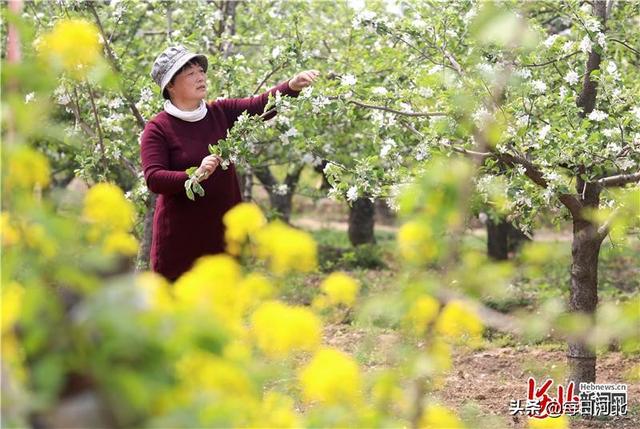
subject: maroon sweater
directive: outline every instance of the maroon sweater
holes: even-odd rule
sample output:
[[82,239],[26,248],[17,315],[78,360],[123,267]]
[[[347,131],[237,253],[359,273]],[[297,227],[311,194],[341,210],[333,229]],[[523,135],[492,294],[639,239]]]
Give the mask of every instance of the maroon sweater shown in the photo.
[[268,94],[280,91],[282,95],[297,96],[299,92],[290,90],[287,80],[259,96],[237,99],[224,99],[207,103],[207,114],[201,121],[187,122],[172,116],[163,111],[147,123],[141,139],[141,157],[145,180],[150,191],[157,194],[153,227],[151,254],[152,269],[173,281],[190,268],[196,259],[206,254],[222,253],[225,249],[223,215],[232,207],[242,200],[234,166],[230,165],[226,171],[218,167],[212,175],[201,183],[205,191],[205,197],[196,196],[196,201],[189,200],[185,192],[184,183],[189,177],[184,171],[191,166],[199,166],[203,158],[209,155],[208,146],[226,137],[227,131],[245,110],[250,114],[262,114],[268,100]]

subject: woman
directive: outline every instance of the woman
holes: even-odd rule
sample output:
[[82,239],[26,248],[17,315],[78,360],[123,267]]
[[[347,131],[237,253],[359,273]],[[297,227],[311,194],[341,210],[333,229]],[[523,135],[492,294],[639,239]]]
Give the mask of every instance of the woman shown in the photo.
[[[223,252],[225,248],[222,218],[229,209],[241,201],[239,186],[233,164],[226,171],[218,167],[220,159],[208,153],[208,145],[226,137],[227,131],[244,111],[254,115],[263,113],[269,95],[279,91],[282,95],[296,96],[318,76],[318,72],[313,70],[300,73],[259,96],[239,99],[224,99],[204,103],[207,95],[206,74],[208,63],[206,56],[192,53],[182,46],[174,46],[167,49],[157,57],[153,65],[151,76],[158,85],[165,100],[164,110],[146,124],[141,141],[141,157],[145,180],[149,189],[158,195],[153,223],[151,254],[152,269],[173,281],[190,268],[195,260],[203,255]],[[206,195],[193,201],[186,196],[184,184],[188,177],[184,170],[195,165],[199,166],[196,172]]]

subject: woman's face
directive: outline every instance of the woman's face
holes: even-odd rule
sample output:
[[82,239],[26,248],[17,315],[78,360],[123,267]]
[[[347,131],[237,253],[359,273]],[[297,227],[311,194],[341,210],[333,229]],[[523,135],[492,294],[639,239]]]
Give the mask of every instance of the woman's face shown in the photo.
[[190,65],[181,72],[175,76],[173,84],[169,84],[167,87],[172,98],[175,98],[191,100],[200,100],[206,97],[207,91],[206,75],[201,65],[197,64]]

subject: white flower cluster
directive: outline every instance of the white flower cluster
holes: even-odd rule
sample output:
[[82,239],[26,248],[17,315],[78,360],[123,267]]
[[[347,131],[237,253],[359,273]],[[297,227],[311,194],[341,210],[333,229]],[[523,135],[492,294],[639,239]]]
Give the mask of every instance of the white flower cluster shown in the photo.
[[595,109],[590,113],[589,112],[588,119],[590,120],[598,122],[605,120],[608,116],[608,114],[602,111]]
[[352,202],[354,202],[358,197],[358,190],[356,186],[351,186],[348,190],[346,194],[347,201]]
[[331,101],[328,97],[324,96],[319,96],[311,100],[312,106],[312,112],[314,113],[318,113],[328,105],[332,102]]
[[273,187],[273,192],[274,194],[283,196],[288,194],[287,193],[289,192],[289,188],[287,184],[277,184],[277,185]]
[[350,74],[346,74],[340,77],[341,83],[341,85],[346,86],[352,86],[356,84],[357,80],[357,79],[354,75]]
[[376,13],[368,10],[363,10],[354,17],[352,21],[352,26],[354,29],[358,29],[362,28],[371,31],[375,31],[375,23]]
[[575,85],[579,80],[579,76],[577,72],[573,70],[570,70],[563,79],[570,85]]
[[544,94],[546,92],[547,88],[547,87],[546,83],[540,80],[533,80],[531,83],[532,87],[536,93],[540,94]]
[[388,139],[385,139],[383,143],[384,143],[380,151],[380,157],[382,158],[386,158],[389,153],[394,149],[395,149],[397,145],[395,141],[390,138],[386,138]]
[[476,126],[480,129],[484,128],[488,123],[492,121],[493,115],[482,105],[476,112],[474,112],[472,116]]

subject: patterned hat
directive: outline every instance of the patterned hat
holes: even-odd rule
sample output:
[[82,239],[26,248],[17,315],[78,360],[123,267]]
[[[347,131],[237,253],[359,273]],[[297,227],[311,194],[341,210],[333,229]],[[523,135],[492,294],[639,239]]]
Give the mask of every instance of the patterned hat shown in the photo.
[[189,52],[183,45],[176,45],[168,48],[159,55],[155,60],[152,68],[151,75],[152,79],[160,86],[160,92],[163,93],[166,86],[177,71],[192,58],[196,58],[206,73],[208,66],[208,61],[205,55]]

